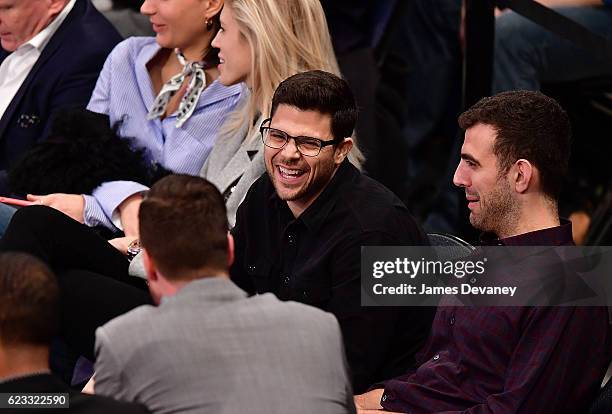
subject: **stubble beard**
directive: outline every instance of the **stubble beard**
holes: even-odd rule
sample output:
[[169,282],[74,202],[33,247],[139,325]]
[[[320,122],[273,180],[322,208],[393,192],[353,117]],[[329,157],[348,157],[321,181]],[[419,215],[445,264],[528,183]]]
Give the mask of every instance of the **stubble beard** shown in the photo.
[[512,233],[512,229],[516,227],[516,223],[519,218],[517,201],[513,197],[511,189],[509,185],[505,180],[500,178],[495,188],[487,194],[484,194],[484,198],[480,194],[480,201],[481,207],[479,215],[470,214],[470,222],[474,228],[486,232],[491,232],[498,235]]
[[[332,160],[331,162],[323,164],[319,164],[318,172],[316,177],[305,185],[298,188],[288,190],[286,187],[279,192],[279,188],[282,188],[280,183],[277,183],[276,171],[275,170],[277,167],[272,163],[272,171],[268,171],[268,174],[275,188],[277,194],[280,199],[284,201],[294,201],[308,198],[312,195],[318,193],[321,189],[327,185],[330,180],[335,168],[335,165]],[[312,174],[312,170],[310,167],[306,174]],[[285,162],[286,165],[290,166],[293,163]]]

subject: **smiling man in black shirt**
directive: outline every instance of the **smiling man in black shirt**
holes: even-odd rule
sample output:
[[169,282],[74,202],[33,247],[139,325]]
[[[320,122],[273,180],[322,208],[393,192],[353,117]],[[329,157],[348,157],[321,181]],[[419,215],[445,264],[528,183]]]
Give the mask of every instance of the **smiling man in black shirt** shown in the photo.
[[379,183],[363,175],[346,159],[353,146],[352,134],[357,117],[357,110],[353,96],[347,83],[334,75],[320,71],[311,71],[292,76],[280,84],[274,95],[270,119],[261,127],[267,173],[254,183],[237,213],[236,225],[233,231],[236,247],[236,260],[232,269],[232,279],[249,293],[273,292],[281,299],[303,302],[333,313],[338,319],[342,329],[355,392],[364,391],[370,385],[394,372],[400,372],[413,363],[413,355],[425,338],[430,328],[433,312],[426,308],[384,308],[360,307],[360,246],[373,245],[427,245],[426,237],[400,200]]

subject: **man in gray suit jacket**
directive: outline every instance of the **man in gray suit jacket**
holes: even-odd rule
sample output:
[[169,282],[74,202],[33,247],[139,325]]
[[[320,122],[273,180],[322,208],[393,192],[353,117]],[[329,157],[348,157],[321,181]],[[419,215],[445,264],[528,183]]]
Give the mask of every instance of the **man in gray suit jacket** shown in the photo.
[[234,259],[233,240],[228,231],[225,207],[222,196],[212,184],[201,178],[174,174],[154,184],[140,208],[140,235],[150,292],[159,307],[143,306],[111,321],[96,331],[96,363],[95,392],[145,404],[153,413],[282,413],[341,413],[354,412],[350,382],[347,375],[342,339],[338,323],[332,315],[311,307],[292,302],[281,302],[271,293],[250,298],[229,280],[228,267]]

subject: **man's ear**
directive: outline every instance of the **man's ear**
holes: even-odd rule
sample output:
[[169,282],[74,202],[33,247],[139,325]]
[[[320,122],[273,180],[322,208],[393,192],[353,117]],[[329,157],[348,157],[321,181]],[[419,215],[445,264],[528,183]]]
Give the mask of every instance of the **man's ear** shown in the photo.
[[350,152],[353,146],[353,140],[351,137],[347,137],[341,142],[337,145],[334,154],[334,160],[335,164],[339,164],[343,162]]
[[64,8],[67,4],[68,4],[69,0],[49,0],[49,4],[48,11],[49,15],[54,17],[58,15]]
[[234,239],[230,231],[227,232],[228,246],[228,268],[231,267],[235,259],[235,246]]
[[209,19],[213,17],[219,13],[223,7],[224,5],[224,0],[208,0],[208,5],[204,17]]
[[155,264],[153,260],[148,253],[146,249],[142,249],[143,258],[143,262],[148,282],[156,282],[158,279],[157,269]]
[[530,186],[533,186],[535,179],[535,168],[528,160],[522,159],[517,160],[512,168],[513,172],[512,176],[513,176],[515,191],[518,193],[524,193],[528,190]]

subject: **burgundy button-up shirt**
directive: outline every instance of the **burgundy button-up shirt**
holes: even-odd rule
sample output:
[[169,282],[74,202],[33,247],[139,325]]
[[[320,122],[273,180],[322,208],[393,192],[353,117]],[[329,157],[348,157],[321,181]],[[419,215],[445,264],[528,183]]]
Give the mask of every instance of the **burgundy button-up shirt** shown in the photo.
[[[417,369],[397,378],[385,382],[381,404],[387,410],[418,414],[425,413],[529,413],[582,413],[595,397],[610,360],[610,330],[607,308],[585,307],[473,307],[451,306],[443,299],[437,311],[430,336],[424,347],[417,355]],[[571,224],[567,222],[560,226],[495,241],[499,245],[537,246],[572,245]]]

